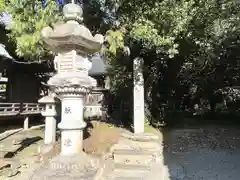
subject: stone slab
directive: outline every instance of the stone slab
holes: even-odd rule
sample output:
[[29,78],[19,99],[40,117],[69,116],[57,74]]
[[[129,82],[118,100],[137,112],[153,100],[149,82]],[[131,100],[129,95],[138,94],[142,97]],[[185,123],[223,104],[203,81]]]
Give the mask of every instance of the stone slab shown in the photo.
[[153,141],[142,142],[136,141],[132,141],[128,139],[123,138],[119,140],[118,144],[113,145],[111,148],[111,152],[113,152],[118,149],[135,150],[145,150],[153,152],[162,152],[162,145],[161,147],[160,143],[154,141],[152,142]]
[[113,155],[125,155],[140,156],[152,156],[156,154],[156,152],[154,152],[146,150],[140,150],[124,149],[116,149],[115,151],[114,149]]
[[102,177],[101,180],[142,180],[163,180],[164,178],[162,169],[160,163],[151,163],[153,164],[143,165],[135,165],[119,164],[115,164],[114,166],[115,168],[110,172],[105,173],[105,176]]
[[114,166],[114,171],[117,172],[127,172],[131,171],[132,173],[134,170],[135,174],[137,171],[137,173],[142,172],[150,172],[151,170],[151,168],[147,165],[137,165],[121,164],[115,163]]
[[117,163],[134,164],[146,164],[154,162],[156,160],[157,154],[151,153],[153,152],[145,151],[138,151],[126,150],[122,149],[124,150],[117,149],[119,150],[115,150],[113,154],[114,156],[114,162]]
[[114,166],[114,170],[110,173],[107,175],[105,179],[114,180],[128,180],[143,179],[145,177],[149,176],[149,175],[151,172],[151,170],[149,166],[145,165],[133,165],[119,164],[115,164]]
[[119,177],[116,177],[112,180],[143,180],[143,177],[129,177],[117,176]]
[[154,141],[152,140],[156,141],[160,139],[160,137],[152,133],[143,133],[135,134],[128,132],[124,132],[126,133],[122,133],[121,136],[128,139],[135,141]]
[[144,173],[141,172],[136,174],[136,172],[127,172],[129,173],[121,172],[117,172],[119,173],[114,172],[110,174],[104,179],[107,180],[143,180],[143,179],[146,175],[145,171]]
[[100,173],[99,175],[100,165],[99,160],[91,157],[87,155],[84,153],[80,153],[80,154],[72,156],[62,156],[60,155],[55,157],[47,164],[45,164],[39,168],[33,173],[29,179],[30,180],[38,180],[42,179],[53,180],[78,180],[82,179],[87,180],[95,180],[99,179],[98,177],[102,175]]

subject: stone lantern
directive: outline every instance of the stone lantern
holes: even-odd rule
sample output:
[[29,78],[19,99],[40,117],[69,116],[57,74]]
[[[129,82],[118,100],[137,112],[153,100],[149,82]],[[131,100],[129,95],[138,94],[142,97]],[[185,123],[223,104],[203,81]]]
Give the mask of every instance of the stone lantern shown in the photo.
[[97,52],[101,49],[103,41],[103,36],[98,34],[93,37],[89,29],[83,25],[79,24],[82,20],[82,11],[81,7],[73,3],[69,4],[66,4],[63,9],[63,13],[66,20],[66,23],[54,26],[54,28],[48,27],[44,28],[41,33],[44,41],[50,50],[57,54],[55,58],[55,67],[57,71],[56,75],[49,79],[48,84],[51,89],[61,101],[62,107],[61,122],[57,125],[61,131],[61,155],[72,155],[77,154],[82,151],[83,131],[86,126],[86,124],[83,119],[84,96],[90,93],[92,89],[96,86],[96,80],[88,75],[88,71],[91,67],[91,63],[88,58],[88,55]]
[[43,96],[38,102],[42,104],[45,104],[45,111],[44,111],[40,114],[45,117],[45,131],[44,144],[47,145],[55,143],[56,139],[56,121],[55,117],[57,114],[55,104],[56,106],[56,99],[54,97],[50,96]]

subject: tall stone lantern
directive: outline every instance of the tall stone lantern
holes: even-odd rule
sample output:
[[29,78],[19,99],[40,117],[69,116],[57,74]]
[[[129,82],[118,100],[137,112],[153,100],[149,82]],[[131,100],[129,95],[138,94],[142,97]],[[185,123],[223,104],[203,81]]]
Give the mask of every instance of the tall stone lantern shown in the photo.
[[87,94],[96,86],[96,81],[88,75],[88,71],[91,67],[91,63],[88,58],[88,54],[98,52],[101,48],[103,41],[103,36],[99,34],[93,36],[88,28],[81,24],[82,19],[82,8],[76,4],[73,3],[64,5],[63,11],[66,23],[54,26],[53,29],[50,27],[44,27],[41,33],[43,40],[50,50],[57,54],[55,58],[55,66],[57,73],[48,81],[48,85],[61,101],[62,107],[61,122],[57,125],[61,131],[61,155],[72,155],[77,154],[82,151],[83,131],[86,126],[86,124],[83,119],[83,97]]

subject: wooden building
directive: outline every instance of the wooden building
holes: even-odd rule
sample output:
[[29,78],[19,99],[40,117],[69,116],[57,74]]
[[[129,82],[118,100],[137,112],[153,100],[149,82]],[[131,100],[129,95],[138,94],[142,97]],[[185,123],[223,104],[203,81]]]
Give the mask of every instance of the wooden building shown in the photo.
[[[1,32],[0,41],[0,76],[2,79],[2,81],[0,77],[0,96],[4,97],[0,101],[0,102],[19,103],[37,103],[40,98],[48,93],[48,87],[41,84],[47,84],[47,81],[54,72],[53,58],[44,62],[39,63],[33,62],[24,62],[16,56],[15,51],[14,45],[8,39],[6,35],[7,31],[5,27],[11,22],[11,16],[5,13],[0,13],[0,34]],[[86,117],[102,116],[103,112],[105,111],[107,106],[108,92],[106,84],[106,65],[103,59],[98,52],[89,59],[92,61],[92,67],[89,71],[89,75],[97,80],[97,87],[93,90],[91,94],[86,97],[85,106],[85,113]]]
[[3,119],[9,120],[9,118],[23,117],[28,121],[28,117],[34,115],[40,115],[42,108],[42,106],[38,104],[38,100],[42,94],[43,95],[47,93],[46,88],[42,86],[42,82],[48,78],[47,74],[53,70],[49,65],[48,61],[41,63],[35,63],[23,62],[21,58],[20,60],[15,53],[14,43],[10,42],[7,36],[8,31],[6,29],[7,24],[11,21],[11,17],[5,13],[0,13],[0,71],[0,112],[1,124]]

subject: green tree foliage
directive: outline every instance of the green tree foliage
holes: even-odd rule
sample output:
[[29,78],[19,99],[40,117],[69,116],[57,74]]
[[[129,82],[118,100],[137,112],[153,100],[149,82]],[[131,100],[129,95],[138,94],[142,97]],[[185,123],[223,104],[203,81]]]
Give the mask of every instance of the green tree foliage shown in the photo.
[[[220,0],[135,0],[90,0],[81,2],[84,10],[84,22],[89,29],[94,33],[101,33],[105,35],[106,42],[103,50],[110,66],[109,70],[112,86],[111,90],[119,96],[124,97],[128,100],[126,92],[130,93],[127,89],[132,86],[132,60],[136,57],[142,57],[144,60],[144,72],[146,97],[146,101],[154,116],[159,116],[159,112],[162,111],[163,105],[173,109],[180,109],[193,108],[194,104],[204,104],[206,99],[213,108],[216,102],[218,91],[228,86],[240,85],[239,41],[240,25],[239,17],[240,5],[238,1]],[[42,8],[41,2],[36,0],[28,0],[24,1],[16,0],[10,0],[6,1],[0,0],[0,8],[5,10],[12,14],[13,19],[13,23],[9,28],[9,36],[16,45],[16,51],[18,55],[29,59],[40,59],[48,54],[41,42],[40,37],[40,30],[45,26],[62,21],[61,11],[54,0],[48,0],[46,8]],[[222,90],[222,94],[230,91]],[[126,101],[122,98],[117,98],[121,101]],[[130,53],[126,50],[130,48]]]
[[[33,61],[39,60],[46,56],[50,53],[52,53],[45,49],[41,41],[40,32],[43,27],[44,27],[62,22],[63,18],[62,13],[62,4],[60,5],[56,3],[56,0],[45,0],[46,2],[44,9],[42,4],[43,0],[6,0],[0,0],[0,11],[7,12],[12,15],[12,24],[8,27],[9,31],[8,35],[12,41],[16,46],[16,53],[19,57],[23,57],[29,61],[35,60]],[[94,0],[84,1],[80,1],[76,0],[75,2],[79,4],[83,7],[84,11],[84,24],[94,33],[101,33],[105,34],[106,30],[110,28],[112,23],[114,20],[114,15],[113,17],[115,7],[114,5],[114,1]],[[71,2],[66,0],[65,2]]]
[[19,0],[11,0],[7,1],[0,1],[0,8],[4,8],[4,11],[12,15],[12,23],[7,28],[10,30],[8,36],[9,34],[10,39],[16,46],[16,54],[19,56],[24,58],[29,61],[34,60],[34,61],[39,60],[45,56],[49,54],[49,52],[45,50],[41,40],[40,33],[41,29],[49,25],[60,22],[62,20],[61,11],[59,10],[59,6],[57,6],[56,1],[52,0],[48,0],[44,9],[42,6],[42,2],[38,0],[27,0],[23,1]]
[[[120,24],[116,30],[112,29],[108,35],[115,38],[109,38],[109,51],[114,53],[117,52],[123,53],[117,49],[123,49],[123,43],[117,43],[118,39],[115,32],[118,31],[118,35],[120,39],[124,36],[124,45],[129,47],[131,51],[130,59],[140,56],[144,58],[144,68],[146,99],[147,103],[153,114],[157,118],[159,118],[159,112],[165,107],[176,109],[183,109],[188,108],[193,109],[194,104],[205,104],[204,98],[214,108],[217,101],[215,95],[218,90],[228,86],[239,85],[240,81],[239,74],[239,53],[237,49],[239,48],[239,34],[240,30],[239,11],[240,5],[237,1],[217,0],[184,0],[180,1],[174,0],[150,1],[136,0],[118,0],[118,7],[117,16]],[[115,82],[115,84],[124,84],[126,77],[116,79],[119,83]],[[110,55],[110,63],[116,58],[123,58],[117,54],[113,59]],[[119,86],[113,86],[113,91],[119,92]],[[119,75],[124,71],[118,70]],[[116,39],[115,43],[111,42]]]

